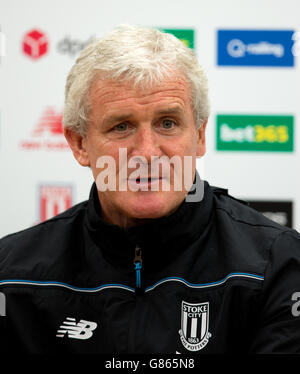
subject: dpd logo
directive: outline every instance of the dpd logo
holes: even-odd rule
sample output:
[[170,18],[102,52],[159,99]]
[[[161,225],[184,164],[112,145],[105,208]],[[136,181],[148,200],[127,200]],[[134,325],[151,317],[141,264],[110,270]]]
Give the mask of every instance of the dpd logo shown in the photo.
[[22,45],[23,49],[23,52],[28,56],[35,60],[38,59],[47,53],[49,41],[45,34],[39,30],[35,29],[33,29],[25,34]]
[[94,38],[94,36],[93,36],[88,39],[84,41],[73,38],[69,36],[66,36],[65,38],[59,41],[57,45],[57,49],[59,53],[69,55],[73,57],[81,52],[81,50],[85,48]]

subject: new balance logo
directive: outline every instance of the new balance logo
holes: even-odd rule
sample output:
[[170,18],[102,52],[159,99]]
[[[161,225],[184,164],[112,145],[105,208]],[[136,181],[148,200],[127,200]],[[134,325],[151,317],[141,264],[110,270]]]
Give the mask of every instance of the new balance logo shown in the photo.
[[77,324],[75,318],[73,318],[67,317],[66,319],[57,331],[56,337],[63,338],[66,334],[69,338],[78,339],[83,339],[81,340],[89,339],[93,334],[92,330],[93,332],[97,327],[97,323],[89,321],[84,320],[80,320]]

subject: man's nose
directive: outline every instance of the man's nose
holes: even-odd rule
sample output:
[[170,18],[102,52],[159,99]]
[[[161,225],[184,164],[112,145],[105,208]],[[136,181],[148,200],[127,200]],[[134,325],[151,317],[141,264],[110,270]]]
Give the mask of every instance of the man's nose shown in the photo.
[[160,147],[159,137],[152,128],[142,128],[137,131],[133,140],[133,144],[132,149],[131,156],[135,157],[139,156],[143,156],[149,164],[151,161],[151,156],[161,156],[162,154]]

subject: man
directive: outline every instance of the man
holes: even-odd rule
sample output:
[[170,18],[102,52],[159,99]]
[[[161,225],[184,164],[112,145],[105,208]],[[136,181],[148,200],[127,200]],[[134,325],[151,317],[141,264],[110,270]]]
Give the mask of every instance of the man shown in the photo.
[[193,53],[173,36],[154,29],[123,26],[87,46],[82,52],[68,76],[64,117],[65,136],[79,165],[90,167],[95,180],[88,200],[41,224],[4,238],[0,242],[0,291],[3,296],[1,344],[7,351],[35,353],[172,353],[192,354],[215,353],[300,353],[300,321],[298,308],[300,287],[300,236],[296,231],[278,225],[229,195],[226,190],[202,182],[196,172],[196,158],[205,155],[205,130],[209,113],[206,78]]

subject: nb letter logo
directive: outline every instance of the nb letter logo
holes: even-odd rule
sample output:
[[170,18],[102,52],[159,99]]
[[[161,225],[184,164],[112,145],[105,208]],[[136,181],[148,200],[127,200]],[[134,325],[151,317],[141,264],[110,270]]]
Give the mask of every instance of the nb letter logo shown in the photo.
[[90,338],[93,334],[93,332],[97,327],[97,323],[89,321],[84,320],[80,320],[77,324],[75,318],[73,318],[67,317],[65,322],[60,327],[57,331],[56,337],[64,338],[65,334],[68,338],[85,340]]

